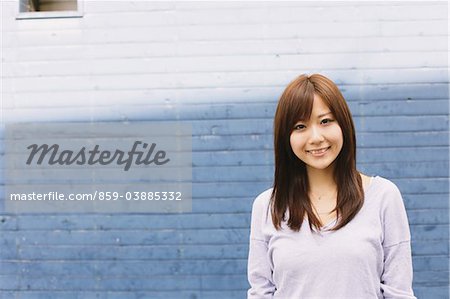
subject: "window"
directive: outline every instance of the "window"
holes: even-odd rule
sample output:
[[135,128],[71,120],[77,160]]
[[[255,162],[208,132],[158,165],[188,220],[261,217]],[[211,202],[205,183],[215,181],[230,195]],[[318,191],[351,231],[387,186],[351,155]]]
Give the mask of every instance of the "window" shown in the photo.
[[19,14],[16,19],[51,18],[78,17],[82,17],[81,10],[81,0],[19,0]]

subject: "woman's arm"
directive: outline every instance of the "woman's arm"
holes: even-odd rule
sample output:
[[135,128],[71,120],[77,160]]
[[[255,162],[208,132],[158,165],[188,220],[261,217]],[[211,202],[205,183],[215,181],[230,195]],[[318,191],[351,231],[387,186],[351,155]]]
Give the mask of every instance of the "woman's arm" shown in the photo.
[[406,212],[401,194],[396,186],[393,183],[386,195],[382,210],[383,232],[383,245],[384,259],[383,272],[381,278],[381,288],[384,298],[407,299],[411,299],[416,298],[413,293],[412,286],[413,273],[411,251],[409,226]]
[[264,207],[264,201],[268,198],[264,198],[270,193],[266,191],[256,198],[253,204],[252,211],[250,238],[248,262],[248,280],[251,286],[248,292],[248,299],[255,298],[261,299],[262,298],[272,298],[276,288],[272,279],[272,270],[269,262],[268,251],[268,244],[262,232],[262,226],[267,214]]

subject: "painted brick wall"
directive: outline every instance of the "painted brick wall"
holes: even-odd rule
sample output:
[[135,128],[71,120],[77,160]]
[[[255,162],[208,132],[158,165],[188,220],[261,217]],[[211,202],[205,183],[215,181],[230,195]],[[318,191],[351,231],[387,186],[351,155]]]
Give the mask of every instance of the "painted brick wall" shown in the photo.
[[[84,1],[83,18],[16,20],[19,2],[3,0],[2,5],[2,94],[2,137],[5,123],[32,121],[107,121],[174,120],[193,124],[193,212],[179,215],[136,214],[108,215],[16,215],[3,212],[0,216],[0,298],[244,298],[247,289],[246,270],[251,203],[258,193],[271,186],[273,165],[272,148],[272,120],[277,100],[285,85],[301,72],[321,72],[338,83],[350,105],[358,131],[358,165],[363,172],[386,177],[394,181],[403,193],[411,227],[414,268],[414,288],[418,298],[449,298],[449,221],[448,24],[448,4],[444,2],[363,2],[358,4],[349,2],[220,2],[210,3],[126,1],[114,2]],[[3,176],[0,182],[2,201],[5,181]]]

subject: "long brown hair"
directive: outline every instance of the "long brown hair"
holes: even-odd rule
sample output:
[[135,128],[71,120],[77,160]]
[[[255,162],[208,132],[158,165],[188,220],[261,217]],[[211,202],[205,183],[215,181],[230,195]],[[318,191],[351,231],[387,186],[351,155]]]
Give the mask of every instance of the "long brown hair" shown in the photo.
[[356,141],[354,125],[350,111],[343,96],[334,82],[322,75],[316,74],[308,76],[303,74],[288,84],[279,101],[274,118],[274,141],[275,163],[274,184],[271,199],[271,207],[272,221],[277,230],[281,228],[281,222],[285,220],[287,210],[289,217],[287,224],[292,230],[299,231],[301,227],[306,213],[311,230],[313,226],[320,231],[321,223],[314,213],[310,201],[308,179],[305,163],[294,154],[290,144],[290,136],[296,122],[309,119],[312,112],[314,93],[320,96],[333,114],[342,131],[343,137],[343,146],[335,161],[334,174],[334,179],[337,185],[337,204],[335,208],[339,222],[331,230],[338,230],[351,221],[362,207],[364,200],[364,195],[361,178],[356,168]]

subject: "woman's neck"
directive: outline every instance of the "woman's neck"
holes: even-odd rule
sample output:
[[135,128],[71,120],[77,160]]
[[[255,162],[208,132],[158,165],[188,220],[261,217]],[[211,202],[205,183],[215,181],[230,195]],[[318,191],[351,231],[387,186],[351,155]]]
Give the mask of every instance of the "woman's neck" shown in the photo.
[[318,196],[321,195],[332,192],[335,192],[337,188],[336,183],[334,177],[334,170],[331,166],[327,168],[322,170],[319,169],[307,168],[307,172],[309,185],[309,191]]

